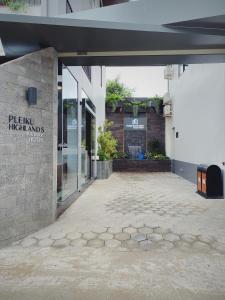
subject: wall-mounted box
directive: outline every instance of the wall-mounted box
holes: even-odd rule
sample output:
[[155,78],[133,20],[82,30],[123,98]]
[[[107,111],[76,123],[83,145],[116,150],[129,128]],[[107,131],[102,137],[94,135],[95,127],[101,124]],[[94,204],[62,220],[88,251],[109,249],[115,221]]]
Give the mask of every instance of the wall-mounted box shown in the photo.
[[172,105],[168,103],[169,104],[164,105],[163,112],[164,117],[172,117],[173,113],[172,112]]

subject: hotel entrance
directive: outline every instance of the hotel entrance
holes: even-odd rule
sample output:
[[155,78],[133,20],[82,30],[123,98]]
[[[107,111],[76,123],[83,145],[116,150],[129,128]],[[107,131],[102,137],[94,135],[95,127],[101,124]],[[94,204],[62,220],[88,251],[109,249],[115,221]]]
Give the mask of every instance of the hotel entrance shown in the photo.
[[59,70],[58,95],[58,142],[57,175],[57,197],[58,207],[65,208],[73,202],[75,193],[79,191],[95,178],[95,174],[96,162],[95,158],[96,148],[96,125],[95,106],[82,88],[79,102],[78,82],[69,68],[62,66]]

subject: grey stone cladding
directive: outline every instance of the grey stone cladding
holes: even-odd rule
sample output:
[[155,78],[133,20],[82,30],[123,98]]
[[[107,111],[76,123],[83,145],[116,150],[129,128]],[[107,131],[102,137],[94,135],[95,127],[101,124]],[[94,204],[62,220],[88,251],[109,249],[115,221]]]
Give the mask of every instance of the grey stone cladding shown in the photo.
[[[57,54],[53,48],[47,48],[4,64],[0,66],[0,247],[6,246],[10,243],[35,231],[51,223],[55,220],[56,210],[56,182],[57,178],[56,174],[57,162]],[[26,94],[28,87],[33,87],[37,88],[37,104],[29,106],[26,98]]]

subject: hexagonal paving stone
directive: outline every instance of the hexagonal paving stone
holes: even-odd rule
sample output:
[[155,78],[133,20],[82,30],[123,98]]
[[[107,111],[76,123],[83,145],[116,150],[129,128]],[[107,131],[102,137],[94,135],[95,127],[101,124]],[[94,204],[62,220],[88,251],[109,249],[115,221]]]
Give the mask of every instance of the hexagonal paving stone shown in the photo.
[[122,232],[122,229],[118,227],[109,227],[107,231],[108,232],[114,234],[116,234],[120,232],[121,230]]
[[222,237],[216,238],[217,242],[222,243],[224,243],[225,245],[225,236],[220,236]]
[[125,227],[127,228],[123,228],[123,232],[125,232],[129,234],[136,233],[137,231],[138,230],[134,227]]
[[193,248],[200,251],[206,251],[210,250],[210,246],[207,244],[203,242],[196,241],[195,243],[194,241]]
[[38,246],[44,247],[48,247],[52,245],[53,244],[53,240],[49,239],[50,238],[47,238],[40,240],[38,244],[40,245]]
[[157,246],[159,249],[166,250],[172,249],[174,246],[172,242],[168,241],[159,241],[157,244]]
[[97,233],[98,234],[107,232],[108,228],[106,227],[93,227],[92,230],[93,233]]
[[215,249],[219,252],[223,254],[225,254],[225,244],[220,243],[216,242],[214,243],[213,243],[212,247]]
[[49,237],[50,233],[47,231],[40,231],[35,233],[34,232],[33,237],[34,237],[38,239],[44,239]]
[[182,234],[181,237],[182,241],[186,242],[187,243],[191,243],[195,241],[196,239],[197,238],[193,235],[189,234]]
[[131,235],[131,239],[137,241],[138,242],[146,240],[146,234],[140,233],[135,233],[137,234],[133,234]]
[[105,241],[105,246],[108,248],[116,248],[121,246],[121,242],[117,240],[109,240]]
[[146,227],[142,227],[138,229],[138,232],[144,234],[149,234],[153,233],[153,229],[149,227],[145,226]]
[[113,234],[109,233],[101,233],[103,234],[99,234],[99,239],[105,240],[109,240],[113,239]]
[[52,247],[57,248],[63,248],[69,245],[69,241],[66,239],[59,239],[61,240],[57,240],[53,243]]
[[215,240],[214,237],[213,237],[209,235],[201,235],[197,238],[202,242],[211,244],[209,243],[211,243]]
[[189,250],[191,248],[191,244],[182,240],[180,241],[175,242],[175,246],[181,250]]
[[91,240],[96,238],[97,236],[97,234],[92,232],[86,232],[88,233],[83,233],[83,239],[87,240]]
[[65,237],[65,233],[63,232],[55,232],[51,234],[51,238],[55,240],[59,240],[64,238]]
[[71,232],[67,234],[67,238],[71,240],[79,239],[81,237],[81,233],[77,232]]
[[123,232],[115,234],[115,239],[120,241],[124,241],[130,239],[130,234]]
[[83,247],[87,245],[87,240],[81,239],[77,239],[73,240],[70,244],[71,246],[76,247]]
[[163,238],[161,234],[153,233],[152,234],[148,234],[147,236],[148,240],[155,241],[159,241],[163,240]]
[[33,238],[27,238],[23,240],[21,244],[21,246],[25,248],[28,247],[34,246],[37,242],[37,240]]
[[138,247],[139,245],[137,241],[133,240],[127,240],[122,242],[122,247],[124,247],[128,249],[133,249]]
[[163,234],[165,234],[169,232],[169,230],[161,227],[156,228],[154,229],[154,233]]
[[180,240],[179,236],[175,234],[171,233],[169,233],[164,235],[163,236],[164,240],[171,242],[174,242]]
[[153,242],[149,240],[144,240],[146,241],[141,241],[140,244],[140,248],[145,251],[151,250],[152,248]]
[[87,243],[88,248],[89,247],[100,248],[104,247],[105,244],[103,240],[97,239],[91,239],[93,240],[89,240]]

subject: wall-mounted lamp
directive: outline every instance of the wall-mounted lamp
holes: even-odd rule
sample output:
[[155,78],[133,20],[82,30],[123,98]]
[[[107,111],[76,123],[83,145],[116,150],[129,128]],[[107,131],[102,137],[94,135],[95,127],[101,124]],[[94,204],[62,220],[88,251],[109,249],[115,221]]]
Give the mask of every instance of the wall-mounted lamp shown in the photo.
[[27,90],[27,101],[29,105],[36,105],[37,103],[37,88],[33,87],[29,87]]

